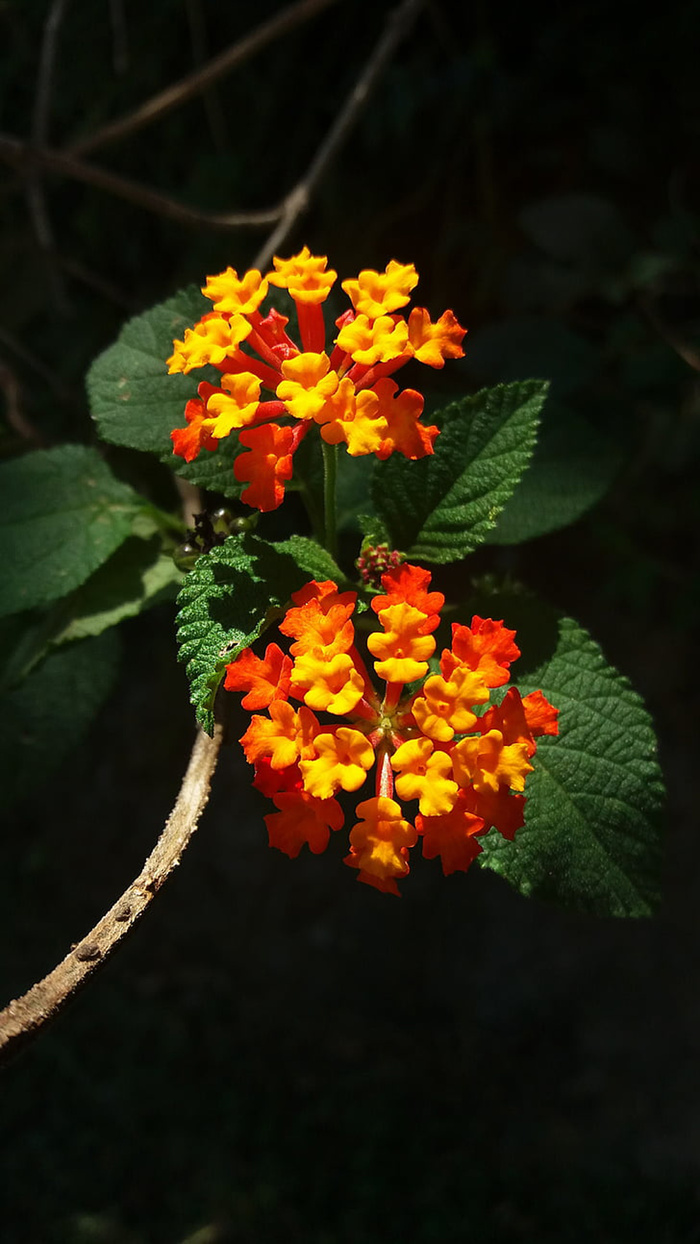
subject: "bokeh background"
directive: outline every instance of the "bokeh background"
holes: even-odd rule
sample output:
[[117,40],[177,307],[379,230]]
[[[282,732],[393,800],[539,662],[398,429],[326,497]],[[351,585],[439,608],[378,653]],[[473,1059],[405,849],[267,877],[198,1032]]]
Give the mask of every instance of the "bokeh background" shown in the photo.
[[[492,382],[534,375],[551,378],[560,422],[549,435],[570,437],[569,479],[601,479],[598,502],[568,529],[509,548],[493,546],[448,574],[452,586],[484,573],[513,575],[588,627],[610,660],[641,690],[656,721],[669,792],[664,903],[652,922],[597,921],[530,903],[478,868],[447,879],[419,859],[400,902],[355,884],[336,842],[325,856],[290,861],[267,848],[259,801],[235,747],[225,751],[203,823],[177,872],[127,945],[48,1033],[2,1072],[1,1239],[25,1244],[200,1244],[434,1242],[700,1241],[700,874],[694,787],[698,702],[694,673],[698,594],[700,118],[697,84],[700,8],[675,0],[646,15],[634,4],[461,6],[430,0],[404,35],[368,103],[282,249],[325,252],[343,277],[394,257],[418,265],[421,301],[436,314],[449,305],[470,329],[465,360],[436,382],[436,399]],[[21,175],[7,162],[0,191],[0,382],[5,401],[0,454],[68,440],[95,443],[82,384],[85,370],[127,317],[227,264],[246,268],[266,231],[187,227],[66,175]],[[194,736],[185,678],[177,659],[169,605],[120,627],[122,657],[113,691],[80,746],[8,815],[0,884],[3,999],[21,993],[81,937],[139,870],[172,805]],[[84,158],[200,210],[235,211],[274,205],[303,174],[399,5],[346,0],[301,23],[164,119]],[[0,5],[2,134],[66,151],[183,76],[287,6],[204,0],[6,0]],[[114,470],[165,497],[169,481],[131,454],[109,451]]]

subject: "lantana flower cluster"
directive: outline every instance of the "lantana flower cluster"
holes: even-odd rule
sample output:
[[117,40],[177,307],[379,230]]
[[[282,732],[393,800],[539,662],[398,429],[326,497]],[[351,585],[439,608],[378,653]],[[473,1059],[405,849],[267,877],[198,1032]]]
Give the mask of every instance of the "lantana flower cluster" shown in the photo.
[[491,691],[508,683],[510,664],[520,655],[513,632],[501,622],[474,616],[470,625],[452,624],[452,645],[442,651],[438,673],[429,673],[444,596],[430,589],[430,572],[404,563],[382,575],[383,592],[370,600],[380,628],[369,633],[366,643],[381,690],[374,684],[358,647],[353,619],[358,594],[339,590],[334,581],[312,581],[295,594],[278,630],[292,641],[288,654],[275,642],[268,644],[263,658],[246,648],[227,667],[225,688],[245,693],[242,706],[255,712],[240,742],[255,772],[253,785],[274,802],[275,810],[265,817],[270,843],[294,859],[305,843],[313,854],[324,852],[332,831],[340,831],[346,818],[337,796],[342,792],[362,792],[349,835],[350,850],[344,862],[358,871],[358,879],[388,893],[399,894],[398,882],[409,873],[409,853],[420,837],[425,858],[440,858],[444,874],[467,869],[482,849],[478,838],[493,826],[509,840],[524,823],[525,786],[540,735],[558,733],[557,711],[539,690],[524,697],[512,686],[499,704],[488,704]]
[[[367,269],[341,284],[353,305],[335,321],[335,336],[325,323],[323,306],[338,275],[327,267],[327,256],[312,256],[307,246],[290,259],[273,258],[274,270],[265,275],[253,268],[239,277],[233,267],[207,279],[203,292],[214,308],[175,342],[168,364],[169,373],[186,373],[209,364],[222,373],[218,386],[203,380],[185,409],[186,426],[172,431],[173,451],[190,463],[203,449],[215,451],[220,441],[235,432],[244,451],[234,460],[234,475],[246,485],[241,500],[264,512],[280,506],[293,471],[293,455],[313,425],[319,425],[321,438],[330,445],[344,444],[350,456],[374,454],[382,460],[396,451],[414,460],[432,453],[438,427],[421,424],[424,397],[412,388],[401,390],[390,376],[411,359],[441,369],[446,359],[463,356],[461,344],[465,331],[449,309],[434,323],[426,309],[414,306],[407,319],[398,311],[407,305],[419,278],[414,265],[390,261],[384,272]],[[296,306],[300,345],[287,334],[289,319],[273,307],[264,315],[261,306],[271,285],[286,289]],[[263,389],[272,396],[261,401]]]

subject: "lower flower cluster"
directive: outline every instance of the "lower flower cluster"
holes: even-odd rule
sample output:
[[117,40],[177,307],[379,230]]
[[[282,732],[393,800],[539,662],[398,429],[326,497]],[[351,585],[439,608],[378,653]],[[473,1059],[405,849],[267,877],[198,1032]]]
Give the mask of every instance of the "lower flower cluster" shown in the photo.
[[[430,572],[404,563],[382,574],[383,593],[370,601],[380,626],[366,640],[383,693],[376,688],[356,643],[353,615],[358,595],[329,581],[309,583],[292,597],[293,603],[278,628],[292,642],[287,654],[275,643],[268,644],[263,658],[246,649],[227,667],[225,688],[244,692],[243,707],[256,711],[241,741],[247,759],[255,768],[254,786],[273,801],[276,810],[265,817],[270,844],[294,858],[305,843],[313,853],[321,853],[345,819],[337,794],[372,789],[357,805],[346,864],[358,870],[358,879],[388,893],[399,894],[397,882],[409,873],[409,851],[421,837],[424,857],[441,859],[444,874],[467,869],[481,850],[478,838],[493,826],[509,840],[524,823],[524,789],[539,735],[558,733],[557,711],[539,690],[524,697],[512,686],[499,704],[488,704],[491,690],[508,683],[510,663],[521,654],[504,622],[473,617],[471,626],[452,624],[452,645],[441,652],[440,673],[429,673],[444,596],[430,589]],[[403,804],[417,804],[417,812],[408,813]]]

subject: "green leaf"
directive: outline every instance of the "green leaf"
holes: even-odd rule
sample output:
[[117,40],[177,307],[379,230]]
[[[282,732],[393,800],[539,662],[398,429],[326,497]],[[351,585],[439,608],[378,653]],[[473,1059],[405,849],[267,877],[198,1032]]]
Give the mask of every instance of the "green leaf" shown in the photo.
[[532,455],[540,413],[547,391],[547,382],[532,380],[494,387],[452,404],[434,418],[441,428],[433,454],[414,463],[396,454],[375,469],[371,491],[376,512],[388,528],[393,546],[415,559],[443,563],[461,559],[486,539],[507,499],[512,495]]
[[129,536],[134,521],[146,503],[127,485],[117,480],[96,451],[82,445],[67,445],[54,449],[37,451],[0,465],[0,491],[3,501],[0,532],[4,561],[2,585],[0,592],[0,617],[59,599],[83,583]]
[[196,373],[168,375],[166,361],[172,352],[174,338],[183,338],[184,331],[212,307],[195,285],[127,322],[122,329],[117,341],[94,361],[87,376],[87,386],[92,414],[102,438],[108,442],[155,454],[179,476],[198,486],[230,496],[239,496],[242,487],[233,475],[232,464],[240,449],[237,438],[229,437],[214,451],[203,450],[195,461],[188,464],[173,454],[170,432],[185,425],[184,411],[187,401],[196,396],[199,381],[219,376],[210,369],[198,369]]
[[131,537],[120,548],[76,593],[70,603],[70,618],[52,641],[56,645],[98,634],[124,620],[168,599],[175,599],[177,589],[182,583],[184,573],[175,566],[172,556],[163,550],[161,538],[156,536],[149,540]]
[[619,446],[570,409],[550,400],[546,405],[546,413],[531,463],[498,518],[494,529],[486,538],[492,544],[515,544],[559,529],[575,521],[605,496],[621,466],[622,454]]
[[517,684],[523,695],[539,687],[560,712],[560,735],[540,739],[526,787],[526,823],[511,843],[492,830],[484,839],[480,864],[500,874],[525,895],[598,916],[635,917],[651,915],[659,899],[660,823],[663,790],[652,723],[640,698],[623,676],[607,664],[598,646],[575,621],[560,618],[553,648],[539,667],[535,667]]
[[339,532],[348,532],[357,533],[359,529],[359,515],[372,508],[370,498],[372,474],[377,463],[373,456],[365,456],[353,457],[343,450],[339,455],[336,502],[337,506],[337,527]]
[[49,655],[25,680],[0,696],[0,748],[3,758],[3,803],[13,802],[36,790],[44,778],[56,769],[81,739],[110,691],[116,677],[120,647],[116,634],[112,632],[68,646]]
[[271,546],[280,555],[292,557],[300,570],[304,572],[303,583],[312,579],[319,581],[331,579],[339,586],[344,586],[348,580],[328,551],[312,539],[298,535],[293,535],[284,541],[274,542]]
[[178,598],[178,641],[181,647],[180,658],[186,662],[192,700],[198,721],[210,734],[214,724],[214,701],[226,667],[240,649],[249,645],[281,614],[292,593],[312,578],[342,580],[343,576],[329,555],[311,540],[295,536],[277,545],[270,544],[249,533],[230,537],[225,543],[199,558],[193,570],[187,577]]

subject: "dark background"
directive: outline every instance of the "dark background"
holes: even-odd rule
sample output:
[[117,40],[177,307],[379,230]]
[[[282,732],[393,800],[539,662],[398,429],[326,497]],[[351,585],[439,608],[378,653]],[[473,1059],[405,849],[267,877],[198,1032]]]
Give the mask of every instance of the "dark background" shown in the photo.
[[[54,1027],[2,1073],[2,1239],[53,1244],[201,1244],[293,1240],[322,1244],[386,1241],[647,1241],[682,1244],[700,1240],[700,1037],[697,819],[693,783],[698,704],[693,665],[700,601],[697,585],[700,169],[697,72],[700,8],[676,1],[645,17],[636,4],[455,6],[435,0],[407,36],[282,254],[308,244],[344,276],[394,257],[418,265],[420,299],[436,316],[447,305],[470,327],[466,357],[444,389],[533,374],[552,377],[572,408],[606,431],[619,469],[610,495],[571,528],[508,550],[487,549],[456,575],[507,570],[588,627],[608,657],[644,695],[657,724],[669,792],[664,903],[653,922],[597,921],[530,903],[478,868],[447,879],[419,858],[399,902],[355,884],[336,842],[325,856],[290,861],[265,846],[264,801],[255,796],[235,745],[223,754],[206,817],[181,866],[127,945]],[[173,803],[194,731],[167,606],[121,627],[124,652],[118,684],[80,750],[12,815],[2,851],[3,996],[20,994],[82,936],[138,871]],[[1,188],[0,343],[7,412],[0,447],[6,457],[30,445],[94,439],[81,382],[90,360],[114,338],[124,317],[229,264],[244,270],[265,234],[184,228],[67,178],[42,177],[44,246],[25,191],[9,168]],[[390,6],[353,0],[299,27],[163,121],[89,158],[196,207],[227,211],[271,205],[298,180],[379,37]],[[60,148],[135,106],[284,6],[166,0],[145,4],[72,0],[60,25],[46,141]],[[30,138],[44,23],[58,9],[38,0],[6,0],[0,9],[3,129]],[[533,204],[559,203],[554,256],[532,236]],[[109,460],[144,486],[169,487],[126,454]]]

